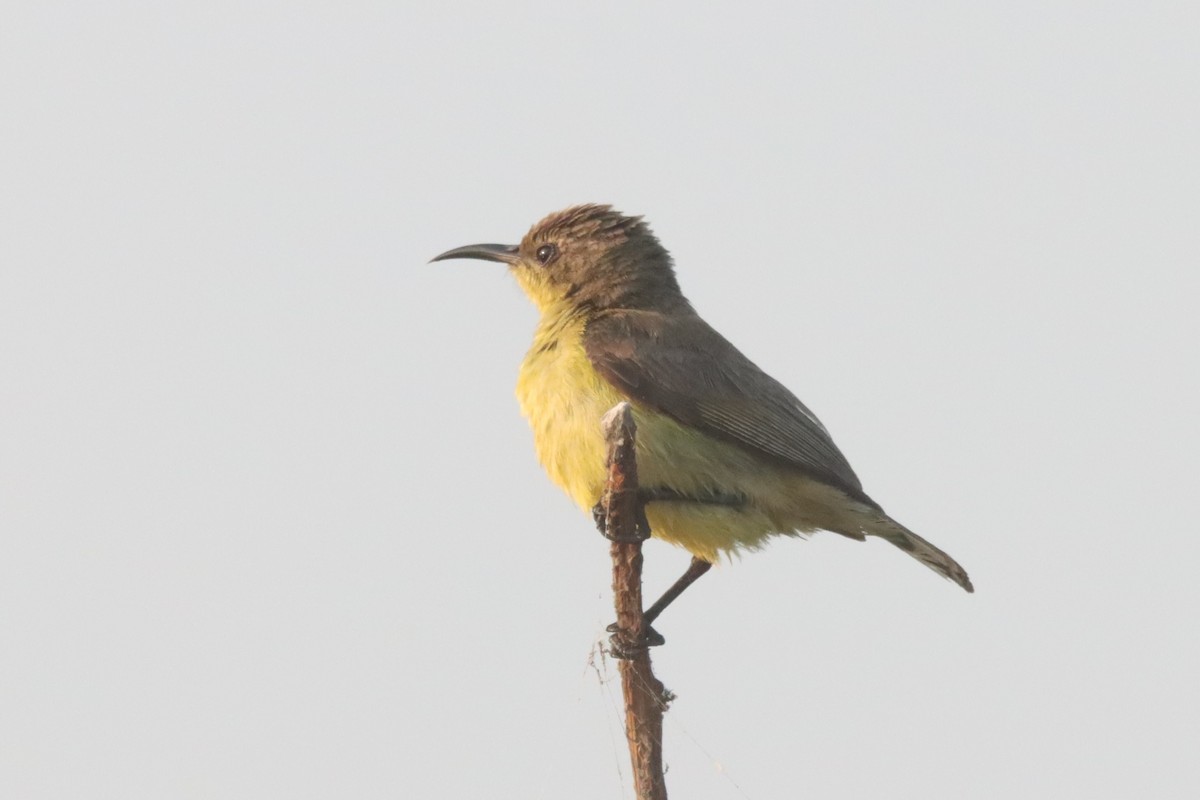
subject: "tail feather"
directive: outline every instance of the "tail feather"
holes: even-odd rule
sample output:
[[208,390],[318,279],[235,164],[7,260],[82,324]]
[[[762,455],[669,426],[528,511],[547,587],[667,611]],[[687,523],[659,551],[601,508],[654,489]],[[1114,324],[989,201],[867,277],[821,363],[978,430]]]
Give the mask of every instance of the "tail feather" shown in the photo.
[[946,553],[929,542],[893,520],[886,517],[877,524],[866,527],[865,532],[886,540],[934,571],[956,583],[969,593],[974,593],[974,588],[965,569]]

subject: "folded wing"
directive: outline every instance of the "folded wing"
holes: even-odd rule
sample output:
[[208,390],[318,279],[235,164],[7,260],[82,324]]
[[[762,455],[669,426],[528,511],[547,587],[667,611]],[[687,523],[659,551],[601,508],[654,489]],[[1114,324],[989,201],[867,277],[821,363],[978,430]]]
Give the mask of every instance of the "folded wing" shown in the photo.
[[637,404],[657,410],[681,423],[794,467],[877,508],[864,492],[858,479],[818,418],[781,384],[769,376],[693,312],[665,315],[655,311],[621,310],[602,313],[587,324],[583,342],[591,363],[606,380]]

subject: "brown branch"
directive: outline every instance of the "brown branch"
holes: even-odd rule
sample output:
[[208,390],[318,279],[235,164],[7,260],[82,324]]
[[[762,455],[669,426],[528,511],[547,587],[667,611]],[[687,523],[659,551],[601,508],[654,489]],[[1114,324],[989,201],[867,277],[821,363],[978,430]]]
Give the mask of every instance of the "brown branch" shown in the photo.
[[653,636],[644,619],[641,586],[642,555],[641,544],[650,534],[639,493],[635,452],[636,430],[629,403],[621,403],[606,414],[602,424],[608,447],[608,482],[600,505],[604,513],[605,534],[611,541],[614,600],[617,618],[610,641],[612,654],[619,659],[626,715],[626,731],[633,768],[635,789],[638,800],[667,800],[662,763],[662,726],[663,714],[672,697],[653,673],[648,646],[649,637]]

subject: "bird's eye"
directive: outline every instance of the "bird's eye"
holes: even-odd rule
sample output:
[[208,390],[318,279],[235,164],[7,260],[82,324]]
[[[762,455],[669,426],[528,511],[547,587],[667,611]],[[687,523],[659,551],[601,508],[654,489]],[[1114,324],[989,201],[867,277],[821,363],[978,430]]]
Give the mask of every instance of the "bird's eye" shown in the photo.
[[545,244],[538,248],[535,255],[540,264],[546,265],[558,255],[558,248],[553,244]]

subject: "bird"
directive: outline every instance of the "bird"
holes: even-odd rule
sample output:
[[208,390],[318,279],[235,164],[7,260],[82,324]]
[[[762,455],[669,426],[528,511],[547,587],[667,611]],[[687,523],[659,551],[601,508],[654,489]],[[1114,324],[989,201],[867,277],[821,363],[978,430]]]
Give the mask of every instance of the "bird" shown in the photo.
[[505,264],[540,313],[532,343],[519,369],[516,392],[521,410],[531,426],[536,453],[548,476],[586,512],[595,513],[606,483],[606,446],[599,420],[622,400],[630,404],[637,430],[636,455],[644,512],[652,536],[687,550],[693,556],[685,574],[645,613],[647,625],[719,559],[761,549],[774,536],[804,536],[823,529],[860,542],[871,536],[888,542],[970,593],[975,590],[965,569],[948,554],[893,519],[863,489],[860,480],[817,416],[782,384],[763,371],[699,315],[680,289],[672,257],[642,217],[622,214],[609,205],[585,204],[554,212],[532,226],[518,245],[476,244],[451,249],[430,260],[475,259]]

